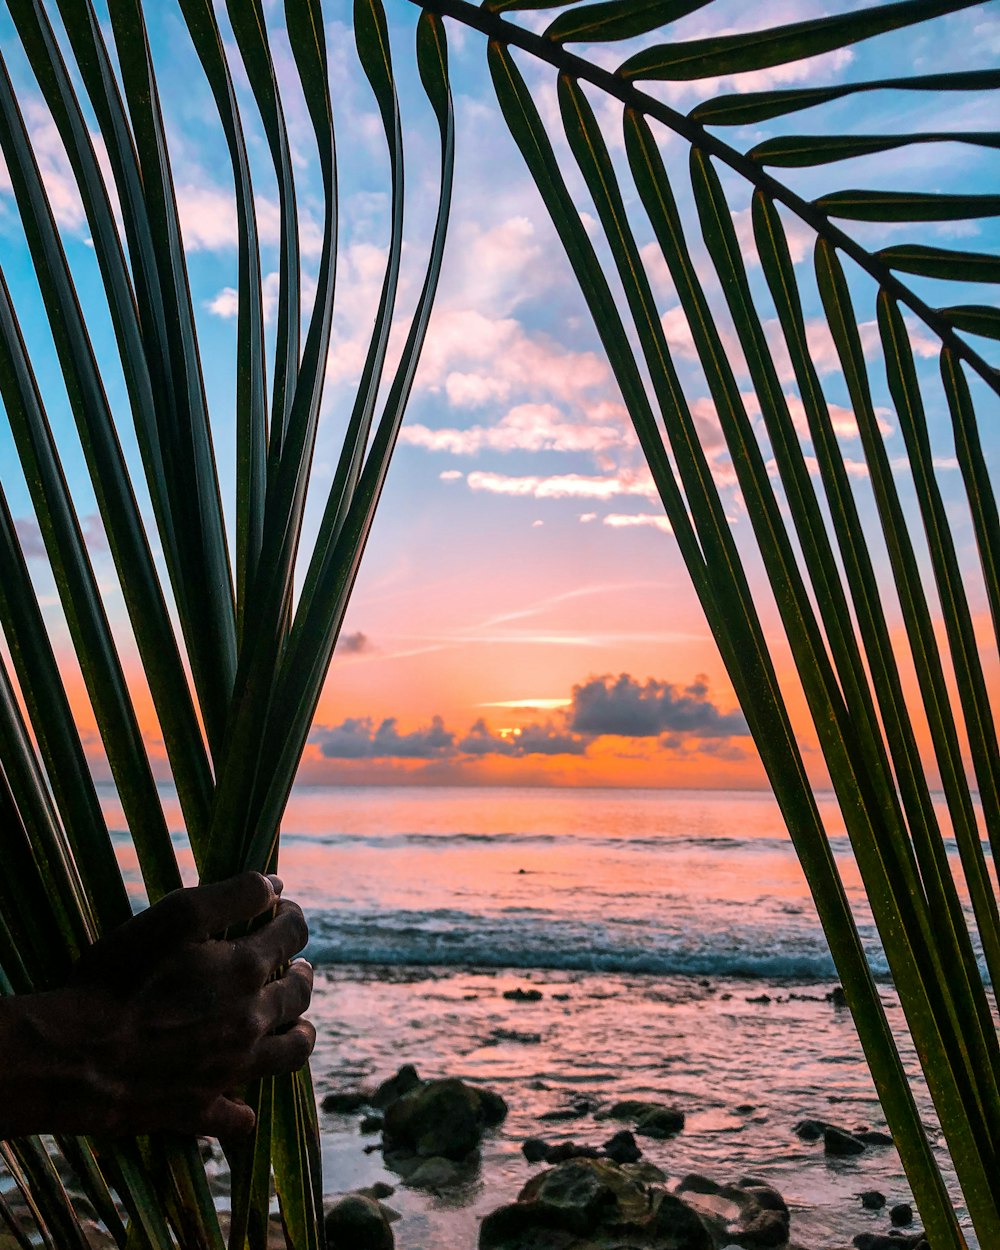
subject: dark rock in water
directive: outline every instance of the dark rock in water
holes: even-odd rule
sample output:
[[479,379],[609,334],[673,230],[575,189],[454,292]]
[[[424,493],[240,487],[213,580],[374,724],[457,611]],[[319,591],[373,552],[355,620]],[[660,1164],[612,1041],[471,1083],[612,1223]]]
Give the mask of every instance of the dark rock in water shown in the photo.
[[787,1204],[780,1193],[765,1181],[751,1177],[745,1177],[740,1179],[736,1187],[763,1210],[777,1212],[785,1217],[786,1227],[790,1216]]
[[772,1000],[771,996],[766,993],[761,993],[763,994],[746,998],[747,1004],[759,1005],[770,1004]]
[[522,1143],[521,1151],[529,1163],[539,1162],[545,1159],[551,1147],[550,1143],[541,1138],[533,1137],[527,1139]]
[[863,1153],[866,1145],[852,1134],[828,1124],[824,1133],[824,1150],[826,1154],[837,1156],[850,1156]]
[[859,1234],[854,1237],[852,1243],[858,1250],[927,1250],[928,1245],[923,1231],[908,1235],[896,1232],[891,1234],[865,1233]]
[[476,1086],[474,1089],[479,1098],[480,1106],[484,1122],[487,1127],[493,1127],[499,1124],[507,1117],[508,1107],[502,1096],[489,1088]]
[[722,1187],[719,1183],[712,1179],[696,1173],[691,1173],[684,1176],[677,1188],[678,1192],[684,1192],[706,1194],[717,1194]]
[[577,1143],[571,1140],[549,1147],[544,1160],[549,1164],[556,1165],[574,1159],[595,1159],[601,1157],[601,1151],[592,1146]]
[[413,1064],[406,1064],[399,1069],[395,1076],[383,1082],[377,1088],[369,1101],[375,1107],[384,1111],[390,1104],[421,1085],[421,1080]]
[[510,1001],[523,1002],[535,1002],[541,1000],[543,996],[542,992],[536,989],[525,989],[521,987],[503,992],[503,998]]
[[890,1146],[894,1144],[892,1136],[887,1132],[869,1129],[855,1134],[859,1139],[867,1145],[880,1146]]
[[848,1004],[846,994],[842,987],[839,984],[826,994],[826,1001],[830,1002],[835,1008],[846,1008]]
[[859,1195],[863,1208],[870,1210],[881,1210],[886,1204],[886,1196],[879,1191],[873,1189],[868,1191],[864,1191]]
[[517,1202],[494,1211],[481,1222],[479,1250],[602,1250],[637,1245],[653,1250],[712,1250],[712,1237],[698,1215],[682,1201],[663,1190],[651,1188],[612,1161],[576,1159],[540,1173],[523,1188]]
[[810,1141],[818,1140],[823,1137],[825,1131],[828,1126],[826,1122],[818,1119],[805,1119],[795,1124],[794,1133],[803,1140]]
[[416,1168],[406,1176],[407,1187],[435,1191],[454,1187],[466,1178],[467,1172],[461,1165],[447,1158],[436,1156],[422,1160]]
[[579,1110],[575,1107],[567,1107],[563,1108],[559,1108],[543,1113],[538,1117],[540,1121],[551,1122],[560,1122],[579,1119],[583,1117],[588,1112]]
[[678,1133],[684,1127],[685,1119],[684,1113],[677,1108],[660,1103],[638,1100],[622,1100],[612,1105],[610,1109],[597,1113],[595,1118],[599,1120],[607,1119],[630,1120],[635,1124],[635,1133],[658,1139],[662,1139]]
[[890,1218],[891,1222],[894,1227],[901,1227],[911,1224],[913,1220],[913,1211],[911,1206],[906,1203],[901,1203],[892,1207],[890,1214]]
[[350,1114],[372,1103],[373,1095],[371,1091],[358,1089],[333,1091],[325,1095],[321,1102],[321,1109],[325,1112],[337,1114]]
[[684,1113],[675,1108],[666,1106],[654,1107],[639,1117],[635,1124],[635,1132],[641,1135],[661,1140],[677,1134],[683,1129],[685,1121]]
[[639,1148],[632,1133],[627,1130],[620,1130],[604,1143],[604,1152],[607,1158],[618,1164],[638,1162],[642,1156],[642,1152]]
[[506,1113],[506,1105],[499,1095],[470,1086],[455,1078],[423,1082],[386,1107],[383,1137],[387,1151],[410,1153],[425,1158],[439,1156],[453,1160],[461,1160],[478,1148],[485,1128],[498,1122]]
[[773,1250],[788,1245],[790,1214],[782,1195],[765,1181],[755,1177],[744,1177],[736,1184],[719,1185],[708,1177],[692,1174],[682,1180],[676,1192],[696,1210],[710,1229],[718,1245],[736,1245],[747,1250]]
[[394,1250],[395,1242],[390,1224],[376,1201],[358,1194],[351,1194],[341,1199],[328,1210],[325,1217],[326,1237],[330,1250]]
[[365,1135],[380,1132],[384,1124],[384,1117],[380,1114],[375,1114],[365,1115],[360,1122],[359,1131]]
[[527,1045],[542,1043],[542,1035],[538,1033],[532,1033],[502,1028],[494,1028],[482,1044],[487,1046],[500,1044],[502,1042],[509,1042]]
[[392,1196],[395,1192],[395,1187],[382,1181],[376,1181],[370,1186],[353,1191],[363,1196],[378,1200]]

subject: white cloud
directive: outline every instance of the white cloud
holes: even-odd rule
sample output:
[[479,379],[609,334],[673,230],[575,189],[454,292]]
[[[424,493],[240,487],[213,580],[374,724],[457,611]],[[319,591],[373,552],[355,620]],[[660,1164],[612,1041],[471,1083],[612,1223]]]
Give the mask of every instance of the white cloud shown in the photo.
[[493,472],[479,471],[469,473],[466,479],[471,490],[509,496],[542,499],[582,498],[598,500],[606,500],[619,496],[631,496],[656,497],[656,488],[647,469],[635,473],[621,472],[615,475],[593,476],[574,474],[543,476],[507,476]]
[[505,452],[517,450],[526,451],[601,452],[624,443],[624,423],[604,425],[567,421],[560,410],[551,404],[525,403],[512,408],[495,426],[476,426],[466,429],[447,428],[434,430],[420,424],[405,425],[400,433],[400,441],[430,450],[459,455],[473,455],[484,449]]
[[666,516],[659,516],[651,514],[622,514],[612,513],[603,517],[602,523],[607,526],[615,528],[652,527],[667,533],[673,532],[669,521]]

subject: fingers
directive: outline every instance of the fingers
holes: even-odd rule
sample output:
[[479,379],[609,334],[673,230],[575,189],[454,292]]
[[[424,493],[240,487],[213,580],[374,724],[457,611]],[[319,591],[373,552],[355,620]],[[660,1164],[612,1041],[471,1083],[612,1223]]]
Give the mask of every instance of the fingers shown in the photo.
[[250,981],[256,980],[255,988],[259,988],[273,973],[286,964],[305,947],[308,940],[308,927],[301,909],[295,902],[283,901],[278,904],[274,919],[247,937],[238,940],[234,945],[234,956],[244,964]]
[[261,991],[259,1001],[269,1032],[285,1028],[302,1017],[310,1005],[313,982],[313,968],[306,960],[296,960],[282,977],[271,982]]
[[209,1106],[205,1111],[198,1129],[200,1133],[221,1138],[232,1137],[242,1137],[252,1132],[256,1122],[255,1112],[245,1102],[220,1095]]
[[277,903],[282,887],[280,879],[273,876],[266,877],[256,872],[247,872],[223,881],[174,893],[163,900],[164,904],[180,895],[177,905],[183,911],[182,922],[187,930],[184,936],[191,941],[202,941],[231,927],[249,923],[258,916],[268,911]]
[[291,1073],[303,1067],[314,1049],[316,1038],[315,1027],[307,1020],[301,1019],[283,1033],[268,1035],[260,1041],[255,1051],[248,1079]]

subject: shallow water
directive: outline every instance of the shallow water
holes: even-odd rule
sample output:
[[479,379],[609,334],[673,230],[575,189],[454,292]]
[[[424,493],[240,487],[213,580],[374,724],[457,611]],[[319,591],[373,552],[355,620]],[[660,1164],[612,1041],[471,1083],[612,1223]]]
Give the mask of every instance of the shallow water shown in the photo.
[[[284,820],[280,868],[288,893],[306,907],[312,933],[308,954],[319,968],[313,1015],[320,1029],[315,1069],[318,1091],[377,1082],[411,1061],[427,1076],[460,1076],[491,1084],[509,1101],[511,1116],[485,1147],[477,1178],[453,1194],[436,1197],[400,1188],[390,1201],[404,1216],[396,1227],[399,1250],[472,1250],[482,1214],[516,1195],[533,1170],[519,1152],[528,1135],[600,1145],[615,1129],[588,1116],[547,1125],[538,1118],[585,1094],[605,1102],[635,1095],[678,1102],[689,1116],[685,1131],[671,1143],[642,1142],[646,1157],[677,1178],[695,1169],[725,1182],[750,1172],[781,1190],[793,1210],[793,1237],[809,1248],[843,1247],[860,1231],[888,1230],[888,1215],[862,1211],[858,1193],[880,1188],[893,1204],[909,1198],[895,1149],[871,1149],[854,1160],[830,1160],[791,1131],[799,1118],[821,1118],[852,1128],[884,1124],[850,1016],[825,1000],[836,973],[801,869],[772,796],[761,792],[299,787]],[[885,961],[836,804],[828,797],[820,805],[857,923],[897,1035],[904,1036]],[[390,1177],[358,1133],[358,1117],[323,1117],[325,1175],[330,1195]],[[175,797],[165,789],[168,816],[189,879],[193,879]],[[530,982],[545,994],[536,1005],[508,1002],[501,991]],[[119,834],[119,853],[137,900],[142,889],[128,840]],[[496,1030],[539,1036],[537,1041],[503,1040]],[[105,805],[112,825],[121,821],[110,792]]]
[[[669,1142],[638,1138],[645,1157],[676,1179],[693,1170],[726,1182],[751,1173],[778,1187],[792,1210],[792,1239],[817,1250],[846,1246],[858,1232],[889,1230],[888,1205],[881,1214],[864,1211],[857,1196],[863,1189],[880,1189],[892,1203],[911,1200],[895,1148],[872,1148],[852,1159],[827,1159],[820,1143],[803,1142],[791,1131],[802,1118],[822,1118],[849,1128],[885,1126],[850,1016],[825,998],[830,985],[576,972],[352,967],[327,968],[318,979],[313,1014],[320,1034],[313,1066],[318,1093],[377,1082],[411,1061],[425,1077],[455,1076],[489,1085],[503,1095],[511,1108],[506,1122],[486,1141],[476,1179],[452,1193],[435,1196],[406,1189],[365,1146],[380,1139],[359,1135],[360,1115],[321,1115],[328,1194],[332,1195],[381,1180],[400,1186],[387,1203],[403,1215],[395,1227],[398,1250],[474,1250],[481,1216],[515,1195],[540,1165],[529,1165],[519,1151],[526,1136],[601,1145],[621,1125],[585,1115],[572,1121],[546,1122],[540,1118],[584,1096],[603,1104],[628,1096],[673,1102],[687,1113],[685,1129]],[[541,1002],[505,1001],[502,992],[520,985],[541,989]],[[894,995],[887,987],[882,993],[891,1018],[899,1015]],[[500,1030],[539,1041],[496,1040]]]

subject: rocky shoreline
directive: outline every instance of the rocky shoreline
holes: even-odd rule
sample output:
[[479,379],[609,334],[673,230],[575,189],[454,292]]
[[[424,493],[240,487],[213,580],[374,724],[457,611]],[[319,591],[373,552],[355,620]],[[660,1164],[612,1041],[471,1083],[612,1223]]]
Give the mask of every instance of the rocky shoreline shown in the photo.
[[[726,1182],[693,1172],[676,1179],[645,1159],[637,1137],[661,1141],[683,1132],[686,1113],[674,1105],[639,1099],[619,1100],[605,1105],[583,1097],[574,1105],[542,1117],[550,1123],[591,1118],[596,1125],[628,1122],[599,1144],[530,1136],[520,1149],[528,1163],[546,1165],[523,1186],[515,1199],[492,1210],[481,1220],[477,1250],[808,1250],[794,1238],[790,1208],[780,1193],[764,1180],[750,1175]],[[482,1140],[503,1122],[509,1108],[497,1092],[453,1078],[423,1079],[410,1063],[375,1087],[332,1090],[321,1103],[328,1114],[357,1116],[361,1134],[379,1133],[382,1140],[364,1150],[380,1150],[386,1167],[399,1176],[401,1186],[443,1194],[462,1185],[480,1167]],[[393,1197],[394,1187],[383,1184],[345,1195],[326,1212],[329,1250],[395,1250],[392,1226],[399,1214],[383,1200]],[[908,1203],[891,1204],[880,1191],[858,1192],[859,1209],[885,1212],[885,1232],[859,1232],[853,1239],[854,1250],[931,1250],[923,1232],[913,1227],[914,1214]],[[888,1133],[865,1126],[846,1127],[811,1118],[789,1128],[800,1140],[820,1142],[826,1155],[844,1156],[893,1145]]]

